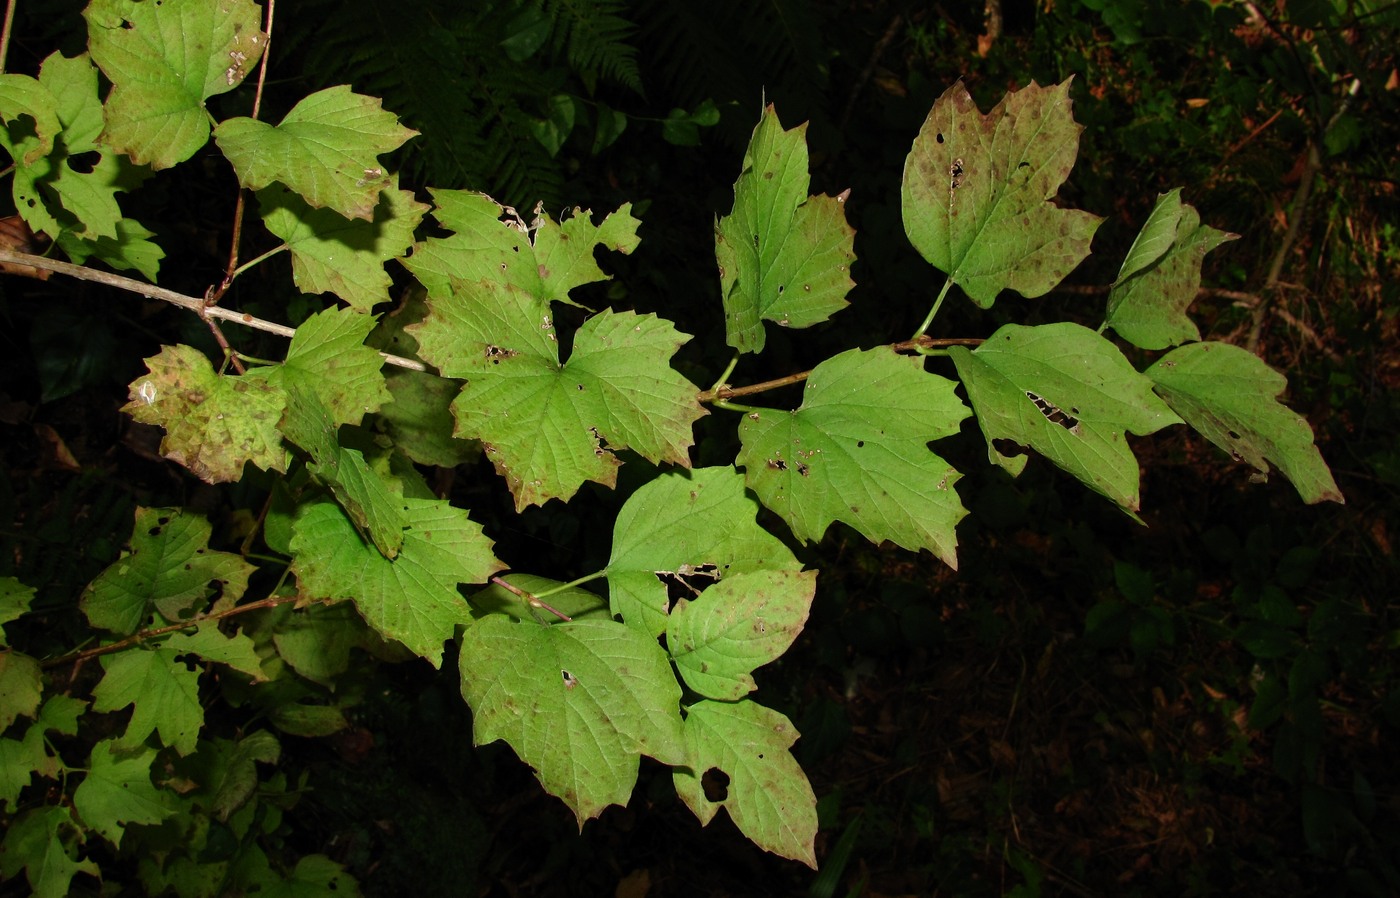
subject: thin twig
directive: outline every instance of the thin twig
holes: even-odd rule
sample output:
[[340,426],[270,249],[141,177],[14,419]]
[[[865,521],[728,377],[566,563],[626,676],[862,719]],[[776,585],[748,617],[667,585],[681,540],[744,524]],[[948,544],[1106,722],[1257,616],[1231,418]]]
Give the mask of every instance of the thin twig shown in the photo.
[[[237,193],[230,244],[230,254],[225,276],[218,289],[210,296],[209,305],[216,305],[230,287],[237,274],[241,240],[241,232],[248,191],[240,188]],[[260,107],[270,54],[275,6],[275,0],[268,0],[263,50],[260,62],[259,73],[254,96],[251,118],[256,121],[259,117]]]
[[896,14],[890,22],[885,31],[872,50],[866,65],[852,86],[838,124],[840,131],[844,133],[859,97],[872,77],[880,58],[898,33],[903,22],[902,15]]
[[492,577],[490,582],[500,586],[515,595],[532,608],[538,607],[547,611],[566,622],[572,622],[572,618],[535,596],[513,585],[499,577]]
[[211,621],[218,621],[252,611],[270,608],[298,601],[299,596],[276,596],[200,616],[166,626],[139,631],[117,642],[47,660],[41,663],[41,667],[46,670],[71,665],[80,665],[93,658],[123,650],[133,645],[170,633],[189,629]]
[[[289,338],[295,335],[295,329],[278,323],[266,321],[247,314],[229,310],[216,306],[206,306],[204,300],[179,293],[130,278],[39,256],[0,249],[0,262],[37,267],[80,279],[101,284],[176,305],[207,319],[216,318]],[[381,352],[381,356],[387,364],[419,372],[427,371],[426,365],[419,361]]]
[[3,27],[0,31],[0,75],[6,71],[8,49],[11,37],[13,21],[17,0],[8,0],[5,11]]

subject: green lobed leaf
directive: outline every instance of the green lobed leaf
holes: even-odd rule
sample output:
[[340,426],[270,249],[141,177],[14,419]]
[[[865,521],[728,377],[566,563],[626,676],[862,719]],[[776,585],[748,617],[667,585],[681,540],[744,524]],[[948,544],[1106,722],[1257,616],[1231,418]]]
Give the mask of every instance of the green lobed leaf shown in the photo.
[[4,625],[16,620],[28,612],[36,591],[13,577],[5,576],[0,578],[0,648],[8,647],[8,642],[4,629]]
[[259,898],[358,898],[361,894],[357,881],[348,873],[342,865],[321,854],[302,856],[292,871],[279,881],[264,884],[258,892]]
[[709,587],[695,600],[678,599],[668,619],[666,645],[687,686],[708,698],[734,701],[757,689],[750,672],[777,659],[790,647],[806,622],[816,587],[816,571],[766,571],[737,574]]
[[206,357],[192,346],[165,346],[159,354],[146,360],[149,374],[132,382],[129,389],[130,402],[122,409],[139,422],[163,426],[167,431],[160,452],[210,483],[240,480],[245,461],[267,470],[285,472],[289,457],[277,428],[287,398],[283,390],[262,378],[217,375]]
[[593,258],[596,246],[629,255],[640,244],[636,232],[640,222],[631,215],[631,203],[606,216],[601,224],[593,225],[589,212],[575,209],[573,215],[560,224],[539,210],[528,224],[509,207],[504,207],[483,194],[457,190],[429,189],[436,205],[432,214],[442,227],[455,233],[445,238],[431,238],[415,247],[413,254],[403,262],[433,297],[450,296],[457,280],[468,282],[490,281],[511,285],[540,300],[574,303],[568,293],[577,286],[607,279]]
[[365,644],[368,633],[366,625],[350,605],[313,605],[295,612],[287,609],[275,626],[273,641],[280,657],[301,676],[327,687],[332,686],[338,676],[348,670],[351,649]]
[[1006,324],[974,352],[958,346],[948,350],[962,379],[988,445],[989,458],[1015,476],[1022,471],[1028,458],[1023,455],[1009,456],[995,445],[1000,439],[1031,448],[1131,514],[1139,508],[1139,465],[1126,439],[1127,433],[1145,435],[1182,420],[1152,392],[1152,382],[1135,370],[1109,340],[1075,323],[1061,323],[1031,327]]
[[[1139,348],[1156,350],[1199,339],[1199,329],[1184,313],[1194,301],[1200,285],[1202,261],[1206,253],[1238,236],[1201,224],[1198,212],[1191,206],[1180,202],[1178,189],[1162,196],[1134,245],[1109,295],[1105,325]],[[1170,239],[1164,220],[1172,219]],[[1152,253],[1158,253],[1151,262],[1143,261]]]
[[131,219],[121,218],[115,225],[116,236],[86,239],[65,230],[58,235],[57,243],[74,264],[85,264],[89,258],[95,257],[117,270],[135,270],[152,283],[157,281],[160,261],[165,257],[164,251],[148,239],[156,234]]
[[445,377],[404,369],[396,369],[386,374],[386,384],[391,398],[379,411],[379,417],[396,448],[417,463],[452,468],[481,455],[480,443],[454,438],[455,421],[451,412],[451,404],[461,389],[462,383]]
[[179,508],[137,508],[132,536],[123,557],[106,568],[86,589],[79,603],[90,624],[125,637],[149,622],[153,611],[172,622],[208,611],[208,599],[218,591],[229,604],[241,597],[255,568],[235,554],[209,550],[208,543],[212,530],[207,519]]
[[713,467],[659,476],[637,490],[625,503],[614,522],[613,549],[606,569],[611,610],[628,624],[654,638],[667,630],[668,583],[684,583],[693,588],[742,573],[763,570],[796,572],[803,566],[779,539],[757,525],[758,503],[746,494],[742,476],[733,467]]
[[172,793],[155,787],[151,779],[151,767],[157,756],[157,750],[144,747],[136,753],[118,753],[112,740],[102,740],[93,747],[85,777],[73,794],[73,804],[85,824],[119,848],[126,824],[156,825],[176,813]]
[[574,812],[580,825],[610,804],[626,805],[634,786],[642,753],[669,764],[685,763],[685,751],[679,707],[681,693],[664,650],[651,637],[612,620],[583,620],[547,626],[493,614],[471,626],[463,636],[460,655],[461,691],[474,712],[474,741],[480,745],[503,739],[535,770],[545,790],[562,799]]
[[45,765],[49,760],[41,733],[33,725],[26,730],[24,739],[0,738],[0,805],[10,814],[17,810],[21,792],[30,785],[33,771]]
[[956,524],[966,513],[952,487],[961,475],[927,447],[930,442],[956,433],[969,411],[954,394],[955,383],[924,371],[922,358],[901,356],[884,347],[866,351],[849,350],[821,363],[807,378],[802,405],[796,411],[762,410],[749,413],[741,423],[739,464],[746,468],[746,481],[766,507],[784,518],[798,538],[809,543],[820,539],[833,521],[843,521],[877,543],[887,539],[912,551],[925,548],[956,569]]
[[0,732],[4,732],[19,716],[34,717],[40,706],[43,689],[42,671],[37,660],[23,653],[9,649],[0,651]]
[[84,832],[72,817],[72,812],[65,806],[56,804],[32,809],[10,822],[0,847],[0,878],[13,881],[23,869],[34,898],[65,898],[69,895],[73,877],[80,872],[101,878],[100,868],[91,860],[75,860],[69,844],[84,842]]
[[376,321],[371,317],[346,309],[326,309],[312,316],[296,328],[283,365],[254,369],[248,377],[261,377],[287,390],[296,385],[311,389],[325,406],[336,424],[360,424],[365,414],[375,412],[390,399],[383,372],[384,360],[378,351],[364,344]]
[[934,104],[906,160],[902,197],[906,234],[926,260],[949,276],[979,307],[988,308],[1003,289],[1010,288],[1029,298],[1043,295],[1062,281],[1088,254],[1090,241],[1102,219],[1083,211],[1057,208],[1050,201],[1068,176],[1077,156],[1080,127],[1071,117],[1068,80],[1053,87],[1030,86],[1008,94],[984,117],[961,82],[950,87]]
[[0,74],[0,121],[7,123],[21,123],[24,116],[31,120],[24,127],[0,129],[0,142],[10,153],[17,167],[30,166],[52,153],[55,139],[62,128],[58,118],[58,102],[51,91],[36,79],[26,75]]
[[154,3],[137,0],[94,0],[85,10],[92,56],[114,87],[107,99],[104,141],[140,163],[166,169],[190,157],[207,142],[210,132],[209,117],[204,101],[233,89],[254,69],[268,41],[260,29],[260,8],[250,0],[163,0]]
[[397,189],[397,175],[393,175],[381,192],[371,220],[347,217],[327,208],[313,208],[282,184],[272,184],[257,193],[264,222],[270,231],[285,242],[292,255],[292,274],[298,289],[311,294],[334,293],[358,313],[367,313],[377,304],[388,301],[392,280],[383,263],[404,256],[414,241],[414,231],[429,207],[415,200],[411,191]]
[[854,230],[845,222],[844,193],[837,197],[806,195],[810,182],[804,125],[784,131],[771,104],[754,131],[736,184],[733,211],[716,221],[715,238],[725,315],[727,344],[741,352],[761,352],[767,339],[761,322],[766,319],[785,327],[804,328],[823,322],[847,304],[845,296],[854,285],[848,271],[854,260]]
[[307,451],[312,458],[311,473],[328,484],[336,497],[359,531],[367,535],[385,558],[396,558],[402,544],[407,521],[402,504],[402,497],[368,463],[360,451],[341,446],[338,440],[337,427],[328,409],[310,388],[299,383],[289,389],[287,410],[280,427],[289,440]]
[[[758,846],[777,855],[802,862],[815,869],[814,840],[818,826],[815,796],[805,775],[789,750],[799,735],[785,715],[748,701],[732,703],[704,700],[688,707],[685,723],[685,736],[688,758],[685,766],[673,771],[673,780],[679,796],[704,824],[708,824],[720,807],[725,807],[739,830]],[[706,797],[701,782],[705,772],[717,768],[729,777],[727,796],[717,803]]]
[[468,285],[458,282],[449,296],[430,299],[429,319],[407,329],[419,342],[422,355],[445,375],[468,380],[452,406],[458,437],[478,439],[513,493],[517,510],[555,498],[568,500],[586,480],[613,487],[619,464],[615,451],[630,449],[654,463],[666,462],[688,467],[693,422],[707,413],[696,400],[696,388],[669,366],[669,358],[690,338],[655,316],[606,310],[587,320],[575,334],[570,359],[562,365],[548,305],[517,288],[490,282]]
[[311,94],[296,104],[279,125],[273,126],[248,118],[234,118],[221,123],[214,131],[215,140],[234,169],[242,186],[259,191],[275,181],[283,183],[315,208],[328,208],[346,217],[373,221],[381,192],[396,181],[381,168],[377,156],[395,150],[418,133],[400,125],[395,115],[382,109],[381,100],[356,94],[343,84]]
[[1155,383],[1158,394],[1193,427],[1237,460],[1244,461],[1263,474],[1270,472],[1270,462],[1276,465],[1308,504],[1345,501],[1317,447],[1308,421],[1277,401],[1287,385],[1286,379],[1249,351],[1225,343],[1207,342],[1180,346],[1156,362],[1145,374]]
[[190,669],[176,650],[163,644],[150,647],[137,648],[101,657],[105,675],[93,691],[93,711],[106,713],[119,710],[131,705],[134,709],[125,733],[115,746],[125,751],[138,749],[152,732],[157,732],[162,744],[174,748],[182,757],[194,751],[204,719],[203,709],[199,699],[199,671]]
[[456,626],[471,621],[470,608],[457,590],[458,584],[484,583],[502,566],[491,553],[492,543],[464,512],[440,501],[406,498],[402,500],[407,525],[398,557],[389,560],[374,546],[365,542],[340,507],[326,500],[305,505],[295,522],[292,548],[295,555],[293,566],[302,595],[309,599],[341,600],[352,599],[367,623],[385,637],[398,641],[439,667],[443,643],[454,636]]
[[205,741],[194,761],[198,771],[197,777],[206,793],[209,810],[216,819],[226,822],[252,802],[260,783],[256,765],[260,763],[275,765],[280,757],[280,744],[272,733],[266,730],[258,730],[236,741],[227,739],[210,739]]

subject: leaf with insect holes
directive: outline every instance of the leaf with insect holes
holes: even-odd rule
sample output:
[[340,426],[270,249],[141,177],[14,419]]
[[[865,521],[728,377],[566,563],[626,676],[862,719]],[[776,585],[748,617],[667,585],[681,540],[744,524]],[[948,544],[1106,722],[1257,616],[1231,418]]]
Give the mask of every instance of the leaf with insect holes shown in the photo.
[[1238,236],[1202,224],[1194,207],[1181,202],[1179,188],[1161,196],[1132,247],[1109,294],[1105,325],[1139,348],[1156,350],[1199,339],[1199,330],[1185,313],[1196,297],[1200,284],[1202,262],[1206,253]]
[[8,639],[3,626],[19,618],[28,612],[35,594],[34,588],[26,585],[13,577],[3,576],[0,580],[0,648],[8,647]]
[[489,615],[468,629],[461,640],[460,667],[462,693],[474,713],[474,742],[480,745],[503,739],[535,770],[545,790],[562,799],[575,813],[580,825],[610,804],[625,804],[631,795],[643,753],[673,766],[686,760],[679,707],[681,694],[665,651],[650,637],[613,620],[582,620],[545,626],[529,620],[517,622],[504,615]]
[[344,216],[373,222],[381,191],[395,180],[384,172],[376,158],[397,148],[418,133],[400,125],[395,115],[383,109],[379,99],[356,94],[343,84],[304,97],[276,127],[250,118],[235,118],[220,123],[213,136],[244,187],[258,191],[275,181],[283,183],[315,208],[329,208]]
[[260,29],[261,11],[251,0],[164,0],[150,3],[137,0],[94,0],[85,10],[92,56],[114,87],[106,102],[104,142],[139,162],[162,170],[189,158],[208,141],[211,119],[203,102],[238,86],[259,61],[267,41]]
[[162,744],[175,749],[183,757],[195,749],[205,713],[199,699],[199,670],[186,663],[183,653],[162,643],[134,648],[100,657],[105,674],[93,691],[94,701],[91,709],[103,714],[132,706],[133,712],[124,735],[117,741],[117,748],[131,750],[140,747],[152,732],[156,732]]
[[966,513],[953,487],[961,475],[929,448],[928,443],[956,433],[969,411],[954,394],[955,383],[924,371],[922,358],[898,355],[888,348],[849,350],[823,362],[808,376],[801,407],[794,411],[759,409],[741,421],[739,464],[746,468],[746,481],[766,507],[783,517],[799,540],[817,542],[835,520],[845,522],[873,541],[890,540],[913,551],[926,547],[951,567],[956,567],[956,524]]
[[75,821],[70,808],[61,804],[51,804],[31,809],[9,821],[0,850],[0,880],[15,881],[23,870],[34,898],[63,898],[71,893],[72,878],[80,872],[101,878],[101,870],[92,859],[76,860],[74,856],[86,836],[86,830]]
[[431,297],[428,319],[407,329],[419,342],[421,355],[447,376],[467,379],[452,407],[458,437],[478,440],[514,495],[517,510],[555,498],[568,500],[586,480],[612,487],[620,463],[613,452],[629,448],[650,461],[688,466],[693,422],[707,413],[696,400],[697,389],[669,366],[669,358],[690,338],[655,316],[606,310],[587,320],[574,335],[572,354],[562,365],[548,303],[511,286],[493,282],[455,283],[450,295]]
[[439,667],[444,643],[453,636],[457,625],[471,622],[470,608],[458,591],[458,584],[484,583],[503,566],[492,554],[492,543],[465,513],[443,501],[403,498],[402,505],[407,525],[397,557],[388,559],[374,545],[363,540],[354,525],[338,505],[325,501],[305,505],[296,520],[291,545],[300,592],[308,599],[353,600],[366,622],[383,636],[398,641]]
[[595,226],[588,211],[575,210],[573,215],[559,223],[537,210],[529,223],[483,194],[459,190],[429,189],[436,205],[432,213],[442,227],[454,233],[446,237],[433,237],[419,244],[404,263],[434,298],[450,295],[454,281],[474,282],[493,281],[516,287],[538,300],[575,303],[568,295],[575,287],[607,279],[594,260],[596,246],[627,255],[640,244],[636,233],[640,222],[631,215],[631,204],[625,204]]
[[934,104],[906,160],[902,195],[905,230],[916,249],[982,308],[989,308],[1002,289],[1010,288],[1029,298],[1049,292],[1089,254],[1090,241],[1102,219],[1083,211],[1058,208],[1050,202],[1070,172],[1077,155],[1080,126],[1071,118],[1068,80],[1051,88],[1032,84],[1006,96],[984,117],[961,81],[948,89]]
[[655,638],[667,628],[668,584],[696,590],[708,583],[755,570],[798,572],[802,565],[782,542],[757,524],[758,503],[746,494],[743,477],[733,467],[713,467],[659,476],[634,492],[619,512],[614,524],[613,547],[607,570],[610,607],[624,622]]
[[240,480],[245,461],[267,470],[284,472],[289,458],[277,428],[286,402],[285,391],[261,378],[217,375],[206,357],[192,346],[164,346],[159,354],[146,360],[149,374],[133,381],[129,388],[130,401],[122,409],[138,422],[163,426],[167,432],[161,444],[161,453],[211,483]]
[[1286,379],[1249,351],[1225,343],[1205,342],[1178,347],[1145,371],[1169,406],[1218,447],[1267,476],[1271,462],[1276,465],[1308,504],[1345,501],[1314,441],[1314,435],[1306,420],[1277,401],[1287,385]]
[[154,611],[171,622],[209,611],[209,599],[216,594],[230,604],[242,596],[255,567],[233,554],[208,549],[212,527],[205,518],[177,508],[137,508],[131,539],[123,556],[103,571],[85,590],[79,605],[91,625],[126,637],[149,622]]
[[789,648],[804,626],[815,593],[816,571],[765,571],[738,574],[712,585],[694,600],[678,599],[668,619],[666,642],[672,657],[687,686],[708,698],[734,701],[757,689],[750,672],[777,659]]
[[1145,435],[1182,420],[1152,392],[1152,382],[1134,369],[1110,341],[1078,324],[1060,323],[1033,327],[1004,325],[975,351],[953,346],[949,351],[971,401],[988,445],[989,458],[1016,477],[1028,461],[1025,455],[1010,456],[996,444],[1003,440],[1033,449],[1131,514],[1139,508],[1139,465],[1127,441],[1127,433]]
[[804,125],[784,132],[773,106],[768,106],[754,131],[736,184],[733,211],[717,220],[715,238],[725,315],[727,344],[742,352],[761,352],[767,338],[761,321],[773,321],[784,327],[805,328],[822,322],[848,304],[845,297],[854,284],[848,273],[854,258],[854,231],[845,220],[844,196],[807,196],[810,181]]
[[156,788],[151,779],[151,767],[157,756],[155,749],[143,747],[134,754],[119,753],[112,741],[100,741],[93,747],[86,775],[73,794],[73,804],[85,823],[119,849],[126,824],[151,825],[158,824],[176,813],[175,794],[170,791]]
[[[78,244],[119,245],[125,234],[140,232],[140,225],[123,219],[115,194],[135,187],[145,176],[124,156],[97,142],[103,128],[103,107],[98,94],[98,72],[86,55],[69,59],[56,52],[44,61],[37,80],[15,75],[0,76],[0,116],[16,124],[0,130],[0,142],[17,161],[14,172],[13,194],[17,210],[35,231]],[[44,145],[43,133],[58,125],[42,156],[34,152]],[[21,113],[27,116],[39,114],[46,120],[23,123],[15,118]]]
[[383,266],[387,261],[405,256],[414,239],[413,233],[429,206],[414,200],[412,192],[397,189],[397,175],[393,175],[381,192],[371,220],[348,218],[331,209],[310,207],[301,197],[279,184],[270,185],[257,193],[264,222],[270,231],[285,242],[292,255],[292,274],[298,289],[310,294],[333,293],[357,312],[367,313],[377,304],[388,301],[392,278]]
[[[686,765],[672,772],[677,793],[705,826],[723,806],[742,833],[762,849],[816,867],[814,840],[818,825],[815,796],[804,773],[789,751],[799,734],[785,715],[746,700],[732,703],[705,700],[689,706],[685,723]],[[715,801],[705,794],[702,780],[710,770],[718,770],[728,777],[727,795]]]

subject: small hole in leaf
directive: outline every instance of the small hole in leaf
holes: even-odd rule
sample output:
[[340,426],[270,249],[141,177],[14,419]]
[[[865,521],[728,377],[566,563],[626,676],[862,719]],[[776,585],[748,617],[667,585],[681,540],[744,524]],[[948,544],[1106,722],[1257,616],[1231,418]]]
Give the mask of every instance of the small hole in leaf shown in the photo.
[[944,143],[945,140],[943,135],[941,132],[936,134],[936,142],[940,144]]
[[1010,440],[1002,438],[992,440],[992,446],[995,451],[1004,457],[1011,458],[1025,454],[1022,446]]
[[706,799],[711,802],[721,802],[727,799],[730,777],[717,767],[712,767],[705,771],[701,778],[701,785]]
[[88,151],[68,157],[68,165],[74,172],[78,173],[87,174],[92,172],[101,159],[101,154],[95,151]]

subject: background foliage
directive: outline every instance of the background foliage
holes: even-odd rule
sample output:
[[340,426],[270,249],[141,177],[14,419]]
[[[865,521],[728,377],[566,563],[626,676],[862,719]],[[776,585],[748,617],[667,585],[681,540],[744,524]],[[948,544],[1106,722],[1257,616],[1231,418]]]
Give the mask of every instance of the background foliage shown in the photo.
[[[232,790],[197,798],[213,821],[228,807],[256,807],[257,819],[221,820],[211,831],[273,835],[289,859],[324,853],[352,872],[366,891],[605,892],[623,882],[661,894],[805,891],[1183,894],[1276,888],[1298,894],[1342,883],[1363,895],[1394,892],[1395,780],[1381,752],[1395,733],[1392,527],[1400,462],[1396,456],[1395,11],[1382,5],[1293,4],[1283,12],[1236,4],[1071,2],[1003,9],[998,30],[974,10],[944,14],[920,4],[716,3],[697,18],[694,4],[417,3],[343,12],[347,4],[286,4],[266,102],[269,122],[319,87],[348,82],[430,137],[402,151],[402,186],[472,186],[518,206],[613,208],[636,200],[644,241],[601,292],[687,324],[701,346],[723,341],[709,253],[714,216],[728,209],[737,160],[766,98],[789,124],[808,119],[814,194],[852,188],[847,210],[857,235],[853,304],[883,311],[796,334],[773,330],[762,362],[774,377],[806,368],[853,341],[869,346],[914,329],[928,304],[927,268],[908,245],[891,189],[928,106],[960,75],[983,110],[1011,87],[1068,78],[1084,138],[1065,202],[1107,217],[1090,261],[1048,298],[944,312],[949,333],[988,333],[1003,322],[1096,316],[1117,269],[1096,270],[1094,259],[1120,260],[1156,194],[1184,183],[1203,220],[1242,238],[1211,255],[1195,316],[1206,338],[1248,345],[1290,376],[1290,404],[1310,418],[1349,505],[1304,509],[1280,479],[1261,487],[1194,436],[1154,443],[1146,460],[1144,528],[1123,528],[1121,513],[1039,464],[1014,481],[971,461],[984,450],[974,430],[950,453],[969,515],[956,576],[927,557],[874,549],[840,526],[801,556],[826,570],[806,632],[763,691],[804,733],[795,749],[819,795],[821,879],[760,855],[717,822],[703,831],[679,807],[663,768],[644,767],[637,798],[576,834],[574,822],[499,745],[468,753],[472,727],[451,680],[408,664],[354,665],[332,704],[350,725],[316,738],[325,720],[283,721],[308,735],[272,748],[235,740],[209,758]],[[73,283],[6,281],[5,453],[3,574],[36,588],[31,615],[5,631],[67,647],[81,631],[75,602],[127,543],[135,507],[183,506],[215,522],[200,538],[235,553],[257,512],[240,489],[215,491],[158,460],[151,434],[116,415],[140,359],[175,341],[217,350],[192,316]],[[588,501],[512,514],[511,502],[477,478],[443,470],[433,488],[472,509],[508,552],[564,581],[606,562],[608,522],[631,489],[626,467],[617,495],[585,485]],[[233,187],[212,161],[151,180],[122,207],[166,248],[161,284],[197,294],[222,276]],[[32,73],[55,45],[74,55],[87,43],[78,4],[21,5],[8,71]],[[295,322],[313,311],[273,262],[236,281],[227,303]],[[734,436],[700,420],[699,462],[731,460]],[[61,701],[41,717],[56,745],[117,735],[72,732]],[[677,367],[702,384],[717,376],[713,360],[683,350]],[[221,118],[246,113],[247,91],[212,99]],[[115,783],[135,781],[121,759],[97,760]],[[356,657],[394,658],[385,645],[364,644]],[[239,806],[237,791],[257,785],[262,801]],[[240,349],[258,355],[258,334],[237,335]],[[334,872],[295,868],[309,882]]]

